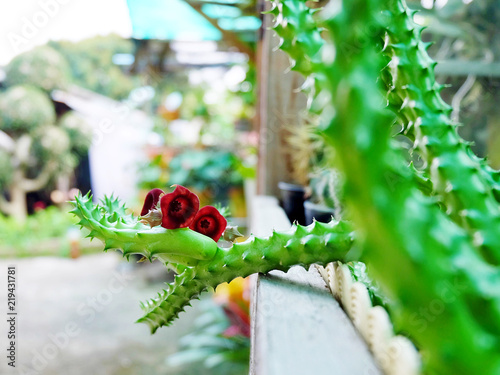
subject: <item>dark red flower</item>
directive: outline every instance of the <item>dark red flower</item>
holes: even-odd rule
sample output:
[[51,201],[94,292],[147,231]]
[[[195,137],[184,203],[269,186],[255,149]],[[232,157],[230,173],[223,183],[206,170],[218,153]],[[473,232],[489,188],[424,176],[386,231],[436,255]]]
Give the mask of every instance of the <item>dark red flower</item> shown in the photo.
[[161,189],[156,188],[147,193],[145,200],[141,213],[141,216],[144,216],[148,214],[150,210],[155,208],[158,203],[160,199],[160,195],[165,194]]
[[193,230],[200,233],[212,238],[213,240],[217,242],[226,228],[227,224],[226,220],[219,212],[215,207],[211,206],[206,206],[199,210],[190,226],[189,227]]
[[199,207],[199,198],[187,188],[177,185],[173,192],[165,195],[161,198],[160,203],[162,214],[162,226],[168,229],[185,228],[189,226],[195,217]]

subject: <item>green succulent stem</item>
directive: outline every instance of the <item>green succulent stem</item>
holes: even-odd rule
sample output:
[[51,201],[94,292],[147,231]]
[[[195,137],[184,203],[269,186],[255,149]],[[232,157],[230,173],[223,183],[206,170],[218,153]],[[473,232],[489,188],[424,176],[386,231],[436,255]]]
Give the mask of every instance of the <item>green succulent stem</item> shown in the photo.
[[117,199],[105,198],[101,205],[94,205],[89,195],[76,197],[73,213],[81,219],[79,224],[90,230],[89,237],[101,239],[105,244],[105,249],[120,249],[127,258],[132,254],[139,254],[151,260],[158,259],[178,273],[173,283],[156,297],[142,305],[145,315],[138,320],[148,324],[152,332],[163,326],[170,324],[187,305],[203,291],[238,277],[245,277],[251,274],[260,272],[264,273],[274,270],[288,270],[291,266],[300,265],[307,268],[312,264],[325,265],[330,262],[339,260],[346,261],[353,244],[353,230],[347,222],[333,222],[326,224],[317,222],[307,227],[295,225],[287,232],[273,232],[271,236],[265,239],[253,237],[242,243],[235,243],[229,248],[219,248],[213,240],[189,229],[175,229],[169,230],[159,227],[150,228],[138,222],[138,218],[126,214],[124,207],[120,205]]
[[253,237],[243,243],[236,243],[230,248],[226,249],[220,248],[212,259],[199,262],[195,267],[186,268],[183,273],[176,276],[174,283],[153,299],[143,305],[145,315],[138,321],[147,323],[152,332],[163,326],[170,324],[189,303],[194,298],[209,288],[214,288],[221,283],[228,282],[238,277],[244,277],[256,273],[266,273],[272,270],[286,271],[294,265],[300,265],[307,269],[310,265],[315,264],[325,265],[333,261],[346,261],[353,244],[353,234],[352,229],[348,223],[340,222],[333,222],[326,224],[316,222],[307,227],[295,225],[287,232],[275,232],[268,238]]
[[[322,130],[326,140],[334,146],[337,152],[335,161],[346,176],[345,197],[356,228],[363,240],[361,260],[368,263],[376,281],[380,282],[394,304],[391,309],[396,327],[406,333],[423,349],[428,371],[439,373],[472,374],[477,363],[483,363],[485,373],[494,374],[500,372],[500,355],[498,351],[500,327],[500,294],[497,287],[500,275],[498,270],[479,257],[471,236],[447,217],[432,200],[426,197],[416,188],[414,178],[401,153],[390,146],[390,126],[395,120],[385,107],[381,88],[377,78],[384,65],[377,41],[381,36],[383,0],[349,0],[336,5],[334,16],[325,19],[323,24],[337,49],[340,43],[352,46],[350,54],[338,53],[322,67],[326,79],[321,88],[331,94],[331,102],[324,110]],[[444,306],[443,311],[421,320],[419,313],[433,305],[439,300]],[[455,298],[445,299],[446,285],[454,285]]]
[[150,260],[158,259],[166,263],[171,263],[189,266],[195,265],[201,260],[213,258],[217,250],[217,244],[210,238],[187,228],[183,228],[168,230],[159,226],[151,228],[130,217],[119,216],[117,212],[110,211],[109,206],[118,206],[118,200],[110,201],[107,211],[103,206],[96,206],[92,203],[91,196],[77,196],[74,203],[75,208],[72,212],[80,218],[79,225],[84,226],[91,231],[88,237],[101,239],[105,244],[105,249],[121,249],[124,256],[128,258],[131,254],[139,254]]
[[428,44],[421,41],[420,37],[423,27],[413,21],[414,12],[408,9],[404,0],[389,0],[387,3],[391,21],[387,24],[386,31],[387,40],[385,53],[392,57],[394,85],[392,93],[399,98],[401,105],[398,112],[402,115],[405,123],[413,127],[415,144],[425,162],[427,174],[432,177],[434,190],[442,197],[451,218],[474,236],[476,244],[482,249],[484,258],[496,265],[500,265],[500,237],[497,232],[500,225],[500,208],[495,197],[497,185],[492,182],[493,177],[486,169],[486,161],[477,158],[470,149],[470,145],[461,138],[457,131],[457,125],[449,118],[452,108],[442,100],[440,93],[443,86],[436,82],[434,72],[435,63],[427,53]]
[[[320,9],[312,9],[307,6],[305,1],[283,0],[270,1],[271,6],[271,10],[264,12],[273,15],[274,19],[274,24],[273,29],[280,38],[279,48],[288,54],[291,63],[290,70],[299,72],[314,83],[312,84],[305,83],[302,88],[303,92],[310,95],[311,98],[315,98],[319,93],[319,81],[323,79],[320,70],[316,68],[322,64],[322,48],[324,44],[324,40],[321,35],[322,30],[318,26],[315,15]],[[320,111],[320,108],[315,108],[316,111]]]

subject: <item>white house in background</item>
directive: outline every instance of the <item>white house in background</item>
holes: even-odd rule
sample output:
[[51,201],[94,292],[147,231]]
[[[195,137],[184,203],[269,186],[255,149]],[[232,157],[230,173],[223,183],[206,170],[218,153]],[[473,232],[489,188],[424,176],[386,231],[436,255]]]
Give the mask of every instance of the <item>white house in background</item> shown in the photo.
[[65,91],[56,91],[51,95],[55,101],[64,103],[87,120],[92,127],[94,136],[89,152],[91,187],[95,199],[99,199],[106,195],[113,193],[123,200],[131,200],[137,196],[138,169],[147,161],[144,148],[151,136],[154,121],[142,111],[135,109],[125,103],[116,101],[101,95],[79,87],[72,87]]

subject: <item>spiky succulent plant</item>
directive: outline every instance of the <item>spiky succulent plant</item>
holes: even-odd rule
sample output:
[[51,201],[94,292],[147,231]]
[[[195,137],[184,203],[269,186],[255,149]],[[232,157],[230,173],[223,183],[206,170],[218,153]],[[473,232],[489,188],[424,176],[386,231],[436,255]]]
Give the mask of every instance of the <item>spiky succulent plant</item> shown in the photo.
[[[356,258],[367,263],[370,273],[390,299],[390,310],[396,329],[410,337],[421,351],[425,363],[424,372],[431,374],[500,374],[500,285],[499,174],[472,153],[469,146],[457,135],[456,126],[449,118],[450,108],[442,101],[434,75],[434,62],[430,59],[420,38],[421,27],[413,22],[413,14],[402,0],[334,0],[322,11],[310,9],[304,0],[275,0],[270,12],[276,19],[274,28],[281,39],[280,47],[291,56],[293,69],[303,73],[313,83],[311,110],[321,115],[320,134],[337,151],[331,163],[345,175],[344,198],[350,222],[315,223],[307,227],[295,225],[286,233],[275,233],[267,239],[253,238],[226,249],[218,247],[214,240],[188,228],[166,229],[158,226],[151,229],[125,213],[115,200],[106,199],[101,206],[94,206],[88,196],[77,198],[75,212],[94,237],[104,239],[107,248],[121,248],[125,255],[138,252],[148,258],[158,258],[180,272],[173,284],[144,306],[145,316],[139,320],[148,323],[153,331],[171,322],[190,300],[207,288],[240,276],[277,269],[284,270],[295,264],[306,265]],[[401,146],[391,138],[391,128],[396,121],[403,125],[403,132],[416,143],[415,149],[424,159],[426,167],[419,171],[407,162]],[[359,251],[350,252],[354,242]]]
[[[76,197],[74,213],[80,218],[79,224],[89,229],[91,238],[99,238],[105,242],[105,249],[121,249],[125,257],[129,258],[131,254],[139,254],[150,260],[157,259],[178,272],[173,283],[154,298],[143,304],[144,316],[138,320],[147,323],[154,333],[160,326],[169,325],[189,303],[191,299],[196,298],[204,291],[240,276],[244,277],[257,272],[266,272],[276,269],[286,271],[293,265],[300,264],[306,266],[314,263],[325,264],[337,260],[345,260],[353,242],[352,231],[349,224],[333,222],[329,224],[316,223],[308,227],[295,225],[287,232],[274,232],[268,239],[252,238],[242,243],[235,243],[229,248],[218,247],[214,239],[186,227],[167,229],[159,225],[152,228],[140,222],[138,217],[126,214],[124,206],[115,198],[105,198],[98,206],[92,203],[90,195]],[[163,215],[168,214],[164,208]]]

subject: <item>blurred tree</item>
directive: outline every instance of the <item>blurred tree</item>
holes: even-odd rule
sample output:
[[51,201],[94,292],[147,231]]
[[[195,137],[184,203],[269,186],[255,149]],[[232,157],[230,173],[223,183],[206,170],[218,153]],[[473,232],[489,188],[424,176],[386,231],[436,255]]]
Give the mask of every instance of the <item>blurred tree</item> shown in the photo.
[[56,50],[43,46],[18,56],[6,68],[6,79],[7,89],[0,93],[0,210],[16,218],[20,221],[24,221],[27,215],[26,194],[43,188],[58,175],[70,173],[77,164],[78,158],[86,152],[92,139],[91,129],[76,113],[69,112],[58,118],[49,94],[52,89],[64,88],[68,81],[68,65],[64,58]]
[[131,90],[137,86],[132,78],[124,73],[118,66],[113,63],[113,56],[117,54],[132,54],[134,49],[132,42],[115,35],[109,35],[107,36],[98,36],[74,43],[65,41],[57,42],[49,42],[50,46],[66,58],[69,63],[71,70],[72,83],[90,90],[112,98],[118,100],[127,98]]
[[6,76],[5,83],[6,86],[13,86],[19,84],[27,84],[39,87],[48,93],[56,88],[63,88],[67,86],[70,78],[70,69],[67,61],[62,55],[52,48],[48,46],[41,46],[15,57],[6,67],[5,72]]

